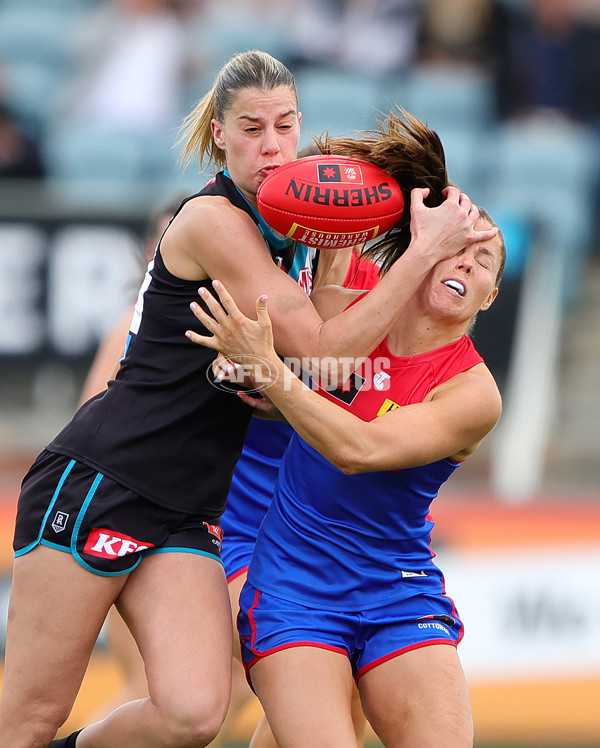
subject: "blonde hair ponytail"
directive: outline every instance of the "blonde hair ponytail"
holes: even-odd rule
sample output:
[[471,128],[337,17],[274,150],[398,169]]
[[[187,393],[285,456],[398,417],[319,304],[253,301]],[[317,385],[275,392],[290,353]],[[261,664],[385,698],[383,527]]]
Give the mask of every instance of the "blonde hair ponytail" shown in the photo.
[[281,86],[285,86],[291,89],[297,102],[296,84],[292,74],[284,64],[267,53],[259,50],[252,50],[235,55],[223,67],[217,75],[213,85],[209,92],[205,94],[193,110],[184,118],[176,145],[184,144],[178,160],[185,169],[193,159],[197,158],[201,169],[204,162],[213,163],[219,168],[224,168],[226,164],[225,153],[214,144],[210,120],[216,119],[222,122],[227,112],[232,106],[236,92],[249,88],[268,90]]

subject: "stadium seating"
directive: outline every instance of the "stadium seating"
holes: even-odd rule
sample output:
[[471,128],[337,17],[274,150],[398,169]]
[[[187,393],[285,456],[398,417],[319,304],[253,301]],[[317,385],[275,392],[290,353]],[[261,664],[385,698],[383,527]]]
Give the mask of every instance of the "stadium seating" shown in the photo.
[[41,4],[37,7],[31,6],[29,2],[0,5],[0,59],[10,63],[35,63],[49,67],[62,69],[67,62],[69,33],[78,15],[54,5]]
[[561,246],[569,251],[570,273],[564,284],[565,302],[572,300],[579,281],[585,259],[590,249],[593,213],[592,206],[598,178],[598,165],[600,161],[599,144],[592,131],[584,126],[564,120],[545,117],[501,124],[490,133],[487,146],[480,155],[487,159],[485,199],[488,203],[500,205],[521,215],[525,214],[536,224],[540,232],[540,240],[550,246]]
[[442,127],[459,127],[467,131],[480,130],[489,126],[495,120],[494,97],[492,82],[489,76],[477,68],[455,64],[436,65],[432,64],[420,64],[413,67],[402,82],[404,107],[434,129]]
[[55,69],[38,62],[20,62],[6,65],[3,69],[3,80],[5,96],[11,112],[24,129],[36,137],[44,134],[49,121],[52,115],[57,95],[63,80],[63,75]]
[[319,134],[328,127],[332,135],[345,134],[357,129],[373,129],[374,119],[380,103],[379,88],[376,81],[372,76],[355,73],[350,74],[346,71],[330,67],[313,66],[300,70],[296,77],[300,108],[303,114],[302,129],[303,133],[311,132]]

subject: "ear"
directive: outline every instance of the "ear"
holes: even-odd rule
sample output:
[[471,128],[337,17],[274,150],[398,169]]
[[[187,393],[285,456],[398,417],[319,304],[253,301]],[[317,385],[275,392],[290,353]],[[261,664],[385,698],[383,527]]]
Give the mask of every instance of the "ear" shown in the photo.
[[480,308],[480,311],[484,311],[488,309],[497,297],[499,290],[497,286],[489,295]]
[[219,121],[215,119],[211,119],[211,130],[214,142],[219,149],[224,150],[225,148],[225,142],[224,133],[222,125]]
[[298,122],[301,127],[302,119],[302,112],[298,111]]

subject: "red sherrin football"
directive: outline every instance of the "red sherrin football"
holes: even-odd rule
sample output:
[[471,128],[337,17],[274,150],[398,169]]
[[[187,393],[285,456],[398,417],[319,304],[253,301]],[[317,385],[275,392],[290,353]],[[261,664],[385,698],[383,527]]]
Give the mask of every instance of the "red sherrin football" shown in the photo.
[[268,175],[259,187],[257,194],[257,203],[260,214],[273,229],[308,246],[336,249],[363,243],[383,234],[395,225],[403,213],[404,199],[399,185],[393,177],[374,164],[356,158],[328,155],[319,155],[302,158],[282,165]]

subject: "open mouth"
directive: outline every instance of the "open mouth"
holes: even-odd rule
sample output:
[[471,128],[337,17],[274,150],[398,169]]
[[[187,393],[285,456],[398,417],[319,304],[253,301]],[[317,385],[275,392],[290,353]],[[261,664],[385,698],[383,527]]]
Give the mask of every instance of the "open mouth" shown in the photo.
[[444,285],[449,288],[455,291],[462,297],[464,297],[466,290],[464,285],[460,282],[454,279],[449,279],[444,281],[443,280]]

